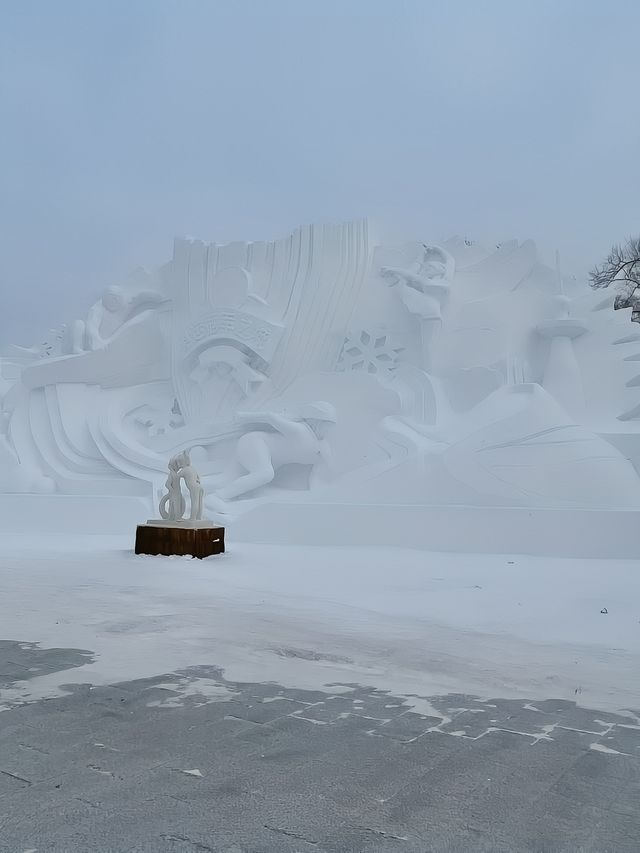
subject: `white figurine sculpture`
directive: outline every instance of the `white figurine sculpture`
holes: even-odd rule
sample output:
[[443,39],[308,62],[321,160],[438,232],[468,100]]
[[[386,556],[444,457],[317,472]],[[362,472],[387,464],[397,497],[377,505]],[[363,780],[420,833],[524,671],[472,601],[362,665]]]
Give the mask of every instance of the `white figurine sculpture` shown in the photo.
[[111,286],[104,293],[100,300],[90,308],[86,321],[76,320],[72,325],[70,331],[70,348],[73,355],[86,351],[93,351],[102,347],[123,327],[143,311],[156,308],[167,300],[155,291],[145,291],[130,295],[120,286]]
[[[237,443],[235,461],[247,472],[234,478],[218,491],[216,497],[224,501],[231,500],[272,482],[278,469],[285,465],[294,464],[315,466],[321,459],[330,464],[329,446],[324,438],[336,420],[335,408],[327,402],[316,402],[304,406],[296,416],[287,413],[261,412],[238,413],[237,418],[241,422],[267,425],[272,430],[254,429],[241,436]],[[213,504],[217,503],[214,497]]]
[[169,473],[165,485],[168,493],[162,497],[159,504],[159,509],[160,515],[163,519],[175,522],[183,518],[186,506],[184,497],[181,488],[180,465],[180,455],[171,457],[168,466]]
[[169,474],[165,485],[167,492],[160,501],[159,511],[162,518],[172,522],[177,522],[183,519],[186,505],[181,486],[184,479],[190,498],[190,513],[189,522],[201,521],[203,517],[204,490],[199,475],[191,463],[188,451],[184,451],[169,459]]
[[380,274],[389,281],[390,286],[397,286],[399,297],[409,312],[417,316],[420,322],[420,328],[424,369],[429,370],[431,365],[431,347],[442,323],[441,307],[447,296],[455,268],[455,262],[449,253],[437,246],[424,245],[423,259],[412,269],[383,267]]
[[204,490],[198,473],[191,464],[189,453],[185,451],[180,455],[180,460],[182,464],[179,472],[180,478],[183,479],[188,490],[190,498],[190,521],[201,521],[203,516]]

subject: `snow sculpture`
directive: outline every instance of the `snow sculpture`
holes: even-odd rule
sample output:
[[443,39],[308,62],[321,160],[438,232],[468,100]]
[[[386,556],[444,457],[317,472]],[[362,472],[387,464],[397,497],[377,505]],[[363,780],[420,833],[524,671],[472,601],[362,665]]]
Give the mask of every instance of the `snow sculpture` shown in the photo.
[[162,497],[159,504],[159,510],[161,518],[171,521],[177,521],[183,518],[186,507],[185,499],[182,493],[180,469],[181,465],[179,456],[173,456],[168,463],[169,474],[165,484],[168,493]]
[[580,372],[573,347],[573,340],[589,331],[586,321],[570,316],[570,300],[563,296],[557,296],[554,307],[556,316],[542,321],[535,327],[538,334],[550,341],[548,358],[544,373],[542,384],[566,409],[570,413],[584,418],[584,400]]
[[179,470],[180,477],[184,480],[186,486],[189,493],[190,501],[190,521],[194,522],[203,520],[203,508],[204,492],[199,475],[192,465],[188,452],[184,451],[179,460],[181,466]]
[[422,258],[419,263],[408,269],[385,267],[381,268],[381,275],[389,281],[390,286],[397,287],[398,295],[408,311],[419,318],[422,343],[423,367],[428,370],[431,364],[431,348],[442,322],[442,306],[448,293],[456,265],[450,254],[440,247],[425,245]]
[[[267,302],[252,291],[253,280],[249,271],[243,267],[232,267],[215,272],[206,293],[193,294],[183,309],[174,316],[176,327],[173,346],[173,369],[178,401],[187,421],[232,417],[235,407],[248,397],[266,381],[271,362],[284,330],[281,324],[276,322]],[[194,255],[195,245],[189,254]]]
[[64,351],[68,335],[68,331],[65,324],[61,328],[52,330],[51,329],[44,341],[40,345],[29,347],[24,347],[13,344],[13,351],[27,358],[41,358],[56,357],[66,353]]
[[331,459],[326,437],[331,427],[336,421],[336,412],[331,404],[324,402],[313,402],[302,407],[297,415],[287,412],[260,412],[238,413],[237,418],[241,423],[255,425],[259,427],[244,433],[237,442],[233,467],[242,469],[245,473],[226,475],[227,483],[217,490],[218,501],[212,501],[212,506],[220,508],[219,500],[228,501],[267,485],[273,481],[279,468],[291,464],[313,466],[322,461],[328,466]]
[[640,509],[640,331],[629,323],[629,311],[613,312],[614,293],[605,298],[542,263],[533,242],[502,241],[493,251],[457,237],[437,247],[415,242],[397,246],[372,246],[367,222],[305,227],[276,242],[209,244],[196,240],[176,240],[170,261],[152,273],[139,272],[120,287],[110,288],[82,321],[66,326],[37,348],[11,348],[0,357],[0,492],[94,496],[120,504],[124,497],[149,500],[163,491],[160,515],[169,522],[184,518],[190,492],[190,520],[197,524],[205,504],[231,521],[277,504],[432,505]]
[[171,458],[168,465],[169,473],[165,486],[167,493],[160,499],[159,510],[160,514],[163,519],[173,522],[179,521],[183,518],[186,506],[181,486],[184,479],[190,498],[190,522],[203,520],[203,506],[204,492],[199,475],[191,463],[188,451],[182,451],[181,453]]
[[143,311],[151,310],[162,304],[165,300],[160,294],[152,291],[143,291],[129,296],[121,286],[110,286],[101,298],[89,311],[86,321],[79,320],[72,323],[70,349],[71,353],[78,354],[86,350],[92,351],[103,347],[120,330]]
[[361,370],[371,374],[390,374],[396,370],[398,357],[404,348],[400,346],[396,347],[388,332],[382,329],[374,332],[362,329],[359,333],[352,333],[345,338],[337,369],[348,371],[352,370],[357,371]]
[[[505,385],[492,393],[462,418],[455,417],[439,426],[425,426],[406,418],[387,418],[382,427],[389,437],[408,448],[408,460],[403,464],[389,467],[375,477],[349,487],[348,502],[360,503],[368,500],[378,504],[398,503],[399,493],[407,503],[467,506],[474,505],[566,508],[576,506],[582,498],[583,505],[617,508],[638,507],[638,476],[633,467],[612,445],[586,427],[578,425],[538,382],[515,385]],[[416,467],[416,458],[423,461]]]
[[580,371],[574,349],[573,341],[586,333],[589,327],[585,320],[571,316],[571,300],[563,293],[563,285],[559,267],[559,258],[556,253],[556,267],[559,295],[553,299],[552,311],[555,316],[542,320],[536,327],[537,334],[550,341],[548,355],[542,382],[543,386],[568,412],[583,421],[585,413],[584,409],[585,403]]

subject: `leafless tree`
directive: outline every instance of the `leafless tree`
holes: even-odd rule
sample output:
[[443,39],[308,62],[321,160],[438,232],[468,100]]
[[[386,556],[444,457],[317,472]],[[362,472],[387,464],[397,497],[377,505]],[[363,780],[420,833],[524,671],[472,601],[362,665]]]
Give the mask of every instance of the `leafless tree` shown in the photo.
[[614,303],[614,309],[632,308],[632,321],[640,323],[640,237],[629,238],[624,245],[614,245],[603,263],[594,267],[589,274],[591,286],[595,288],[604,288],[614,284],[618,290]]

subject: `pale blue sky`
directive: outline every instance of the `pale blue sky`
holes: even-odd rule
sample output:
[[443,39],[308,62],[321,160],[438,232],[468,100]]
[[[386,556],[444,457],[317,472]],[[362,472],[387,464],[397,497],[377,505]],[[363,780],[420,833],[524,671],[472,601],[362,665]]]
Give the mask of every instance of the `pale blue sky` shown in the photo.
[[84,314],[104,285],[117,282],[135,265],[156,266],[170,256],[173,236],[187,234],[211,240],[274,238],[303,222],[371,216],[387,238],[441,239],[456,233],[491,243],[511,237],[533,237],[549,256],[559,247],[567,270],[582,273],[607,250],[610,243],[640,229],[640,113],[638,109],[640,2],[628,0],[252,0],[0,0],[0,343],[36,341],[48,327]]

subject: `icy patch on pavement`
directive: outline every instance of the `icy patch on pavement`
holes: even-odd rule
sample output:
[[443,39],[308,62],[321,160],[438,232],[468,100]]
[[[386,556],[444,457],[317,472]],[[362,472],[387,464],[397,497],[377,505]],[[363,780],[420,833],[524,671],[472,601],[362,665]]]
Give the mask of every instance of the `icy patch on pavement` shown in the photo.
[[229,686],[221,682],[205,678],[197,677],[195,678],[183,678],[176,682],[170,682],[162,684],[154,685],[153,690],[165,690],[173,694],[165,700],[156,700],[146,703],[148,707],[171,708],[180,708],[185,706],[185,698],[194,697],[199,701],[195,703],[197,707],[222,701],[226,701],[239,694]]
[[628,753],[624,753],[607,747],[601,744],[597,743],[593,743],[589,746],[591,750],[606,754],[617,755],[628,755]]

